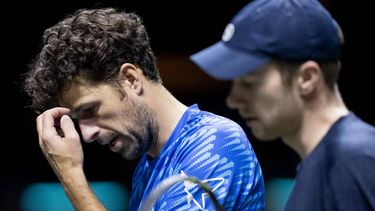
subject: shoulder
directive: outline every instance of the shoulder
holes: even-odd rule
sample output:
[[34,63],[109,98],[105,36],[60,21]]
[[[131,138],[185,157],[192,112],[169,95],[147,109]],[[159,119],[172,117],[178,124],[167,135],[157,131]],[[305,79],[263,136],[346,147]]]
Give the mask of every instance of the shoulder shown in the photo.
[[366,141],[371,139],[372,141],[375,137],[375,127],[364,121],[353,113],[351,113],[336,122],[332,129],[340,138],[345,139],[357,139],[366,140]]
[[188,144],[195,148],[202,145],[211,144],[215,144],[214,147],[218,150],[227,150],[224,148],[228,147],[233,148],[237,145],[243,145],[246,149],[250,149],[251,145],[246,133],[244,131],[242,127],[234,121],[222,116],[217,115],[209,112],[202,111],[198,113],[192,118],[193,124],[189,124],[190,126],[188,130],[186,130],[185,137]]
[[333,140],[324,140],[332,143],[328,145],[331,150],[328,151],[336,163],[335,167],[332,172],[336,172],[335,175],[340,176],[348,173],[352,176],[360,176],[360,174],[368,174],[375,171],[371,170],[375,168],[375,127],[365,122],[351,112],[339,126],[335,128],[335,133],[332,137]]
[[255,160],[256,155],[246,134],[242,128],[235,122],[225,117],[204,111],[199,111],[190,116],[183,127],[180,137],[175,142],[176,152],[183,158],[189,158],[187,159],[183,159],[184,161],[188,160],[190,163],[190,157],[200,160],[204,158],[217,159],[240,160],[245,160],[246,163],[251,159]]
[[338,156],[340,159],[349,160],[355,157],[358,157],[370,155],[375,155],[375,127],[365,122],[352,113],[337,122],[331,129],[329,133],[324,140],[332,143],[327,143],[331,150],[332,148],[331,152]]
[[242,127],[237,123],[230,119],[226,117],[215,114],[210,112],[202,111],[198,113],[197,113],[195,117],[196,120],[198,120],[196,123],[200,125],[200,129],[209,130],[215,130],[216,134],[223,135],[231,135],[234,133],[240,133],[241,136],[245,136],[246,138],[246,135]]
[[[183,152],[185,157],[188,162],[195,160],[201,161],[205,158],[212,160],[218,159],[216,160],[237,161],[246,162],[251,165],[252,161],[257,162],[256,155],[246,134],[238,124],[227,118],[207,112],[200,112],[191,120],[196,122],[185,131],[183,139],[180,144],[180,152]],[[194,159],[187,158],[189,157]]]

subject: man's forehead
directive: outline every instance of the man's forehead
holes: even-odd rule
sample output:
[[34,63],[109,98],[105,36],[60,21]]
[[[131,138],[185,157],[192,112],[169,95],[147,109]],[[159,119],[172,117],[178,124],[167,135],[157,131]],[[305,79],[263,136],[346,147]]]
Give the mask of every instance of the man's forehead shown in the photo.
[[70,108],[74,102],[78,101],[81,98],[86,94],[90,93],[90,89],[92,89],[86,84],[82,83],[82,81],[74,80],[72,80],[69,84],[67,83],[63,88],[60,94],[59,103],[61,106]]

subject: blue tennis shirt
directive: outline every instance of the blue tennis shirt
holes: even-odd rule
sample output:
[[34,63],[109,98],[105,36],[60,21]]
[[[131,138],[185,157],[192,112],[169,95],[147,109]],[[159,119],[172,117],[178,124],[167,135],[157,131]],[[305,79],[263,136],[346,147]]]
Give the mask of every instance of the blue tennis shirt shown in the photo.
[[[142,203],[148,196],[153,189],[159,185],[161,181],[174,175],[181,174],[196,178],[210,186],[219,202],[226,210],[265,210],[264,193],[264,184],[261,167],[246,135],[240,126],[231,120],[199,109],[197,105],[192,105],[185,112],[158,157],[152,158],[145,153],[141,158],[133,175],[132,190],[129,207],[131,211],[139,209]],[[153,210],[215,210],[213,203],[203,189],[196,185],[183,182],[179,182],[166,191],[156,202]]]

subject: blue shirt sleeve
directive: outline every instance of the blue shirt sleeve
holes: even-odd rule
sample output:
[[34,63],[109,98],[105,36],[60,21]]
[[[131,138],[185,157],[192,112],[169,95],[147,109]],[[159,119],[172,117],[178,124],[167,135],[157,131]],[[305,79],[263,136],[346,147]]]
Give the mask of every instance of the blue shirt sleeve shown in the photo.
[[[264,210],[264,183],[261,168],[254,152],[246,135],[243,131],[237,124],[231,122],[228,124],[222,124],[203,127],[188,137],[176,152],[179,154],[173,157],[175,169],[181,174],[185,174],[189,177],[194,177],[207,184],[212,190],[221,205],[227,210]],[[169,189],[158,201],[154,210],[215,210],[214,205],[202,188],[188,182],[181,182]]]

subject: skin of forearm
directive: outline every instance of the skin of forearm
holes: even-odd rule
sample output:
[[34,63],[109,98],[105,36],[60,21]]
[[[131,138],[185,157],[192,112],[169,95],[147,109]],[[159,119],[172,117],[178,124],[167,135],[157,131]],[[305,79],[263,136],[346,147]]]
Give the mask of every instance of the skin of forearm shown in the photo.
[[75,170],[66,171],[62,174],[58,175],[60,181],[64,188],[66,194],[77,211],[102,211],[106,210],[106,209],[96,196],[90,187],[82,169],[73,169]]

